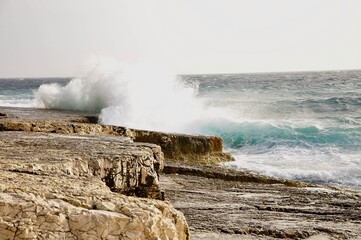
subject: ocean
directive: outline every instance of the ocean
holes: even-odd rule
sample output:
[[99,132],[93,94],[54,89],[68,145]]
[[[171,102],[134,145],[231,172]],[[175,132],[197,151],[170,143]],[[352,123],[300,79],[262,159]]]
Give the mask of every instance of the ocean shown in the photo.
[[107,124],[125,125],[133,128],[197,134],[217,135],[223,139],[226,150],[231,152],[236,160],[224,165],[242,170],[248,170],[267,175],[319,184],[356,189],[361,189],[361,71],[298,72],[286,73],[187,75],[173,77],[168,74],[161,74],[157,71],[142,71],[140,75],[134,73],[140,71],[106,71],[98,69],[77,78],[0,79],[0,106],[56,108],[99,112],[101,121]]

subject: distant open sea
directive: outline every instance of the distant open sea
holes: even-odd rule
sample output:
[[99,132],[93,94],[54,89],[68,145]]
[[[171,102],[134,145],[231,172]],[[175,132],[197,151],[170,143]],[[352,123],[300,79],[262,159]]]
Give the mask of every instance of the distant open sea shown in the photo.
[[[334,186],[361,189],[361,71],[332,71],[326,72],[261,73],[255,74],[188,75],[179,77],[185,86],[191,86],[194,90],[194,104],[201,104],[207,113],[212,112],[212,117],[206,114],[188,122],[186,126],[192,126],[190,133],[206,134],[220,136],[224,141],[226,149],[234,155],[236,161],[225,164],[228,166],[278,177]],[[39,78],[37,79],[0,79],[0,106],[31,107],[40,107],[72,109],[72,104],[65,104],[57,98],[66,96],[68,103],[74,101],[74,110],[95,110],[79,104],[79,100],[89,101],[89,98],[96,97],[92,102],[102,114],[108,113],[104,108],[124,102],[131,106],[135,98],[125,95],[113,102],[107,98],[114,89],[114,96],[118,96],[122,89],[108,86],[108,91],[102,91],[97,84],[92,94],[82,95],[89,87],[84,82],[69,84],[71,78]],[[127,117],[129,121],[120,123],[140,128],[153,128],[136,124],[141,116],[126,112],[127,107],[117,107],[111,109],[117,118]],[[35,98],[36,92],[43,83],[54,87],[43,88],[40,97],[44,99],[41,105]],[[162,115],[162,119],[170,117],[169,122],[175,122],[178,118],[171,118],[172,110],[166,114]],[[102,122],[114,124],[109,118],[104,117]],[[153,103],[153,113],[157,115],[157,104]],[[159,99],[159,104],[164,104],[168,99]],[[155,93],[161,96],[166,91]],[[160,126],[154,130],[163,130]],[[176,96],[180,101],[182,95]],[[193,113],[183,112],[184,115]],[[147,120],[151,121],[151,114]]]

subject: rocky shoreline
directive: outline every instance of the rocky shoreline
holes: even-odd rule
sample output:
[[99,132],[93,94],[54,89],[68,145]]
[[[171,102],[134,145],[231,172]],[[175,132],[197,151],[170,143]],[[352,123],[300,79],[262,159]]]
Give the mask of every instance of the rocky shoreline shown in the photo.
[[361,239],[361,192],[341,190],[232,170],[219,166],[221,162],[232,160],[232,156],[224,152],[221,139],[216,137],[173,134],[139,130],[98,124],[96,115],[64,111],[0,107],[0,239],[279,239]]

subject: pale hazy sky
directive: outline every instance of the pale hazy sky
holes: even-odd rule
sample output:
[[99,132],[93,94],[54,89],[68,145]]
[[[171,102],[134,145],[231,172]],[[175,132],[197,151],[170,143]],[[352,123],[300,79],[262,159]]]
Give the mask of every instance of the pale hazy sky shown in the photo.
[[361,69],[361,0],[143,0],[97,0],[0,0],[0,77],[75,76],[79,70],[79,66],[90,57],[99,56],[113,58],[127,64],[152,62],[176,73],[264,72],[277,71],[331,70],[342,69]]

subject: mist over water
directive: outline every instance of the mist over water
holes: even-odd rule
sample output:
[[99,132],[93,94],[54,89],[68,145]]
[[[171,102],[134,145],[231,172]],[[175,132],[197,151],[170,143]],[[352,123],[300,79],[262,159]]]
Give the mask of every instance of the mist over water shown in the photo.
[[[361,189],[361,71],[285,73],[197,75],[176,76],[155,66],[127,66],[114,62],[103,61],[90,64],[85,72],[77,78],[65,81],[53,80],[35,88],[21,87],[20,79],[12,97],[18,91],[18,100],[22,99],[22,92],[26,91],[32,103],[39,107],[99,112],[102,123],[127,126],[134,128],[173,132],[218,135],[223,139],[226,149],[235,156],[236,161],[227,163],[226,166],[254,171],[274,176],[330,185],[348,187]],[[5,95],[0,92],[0,105]]]

